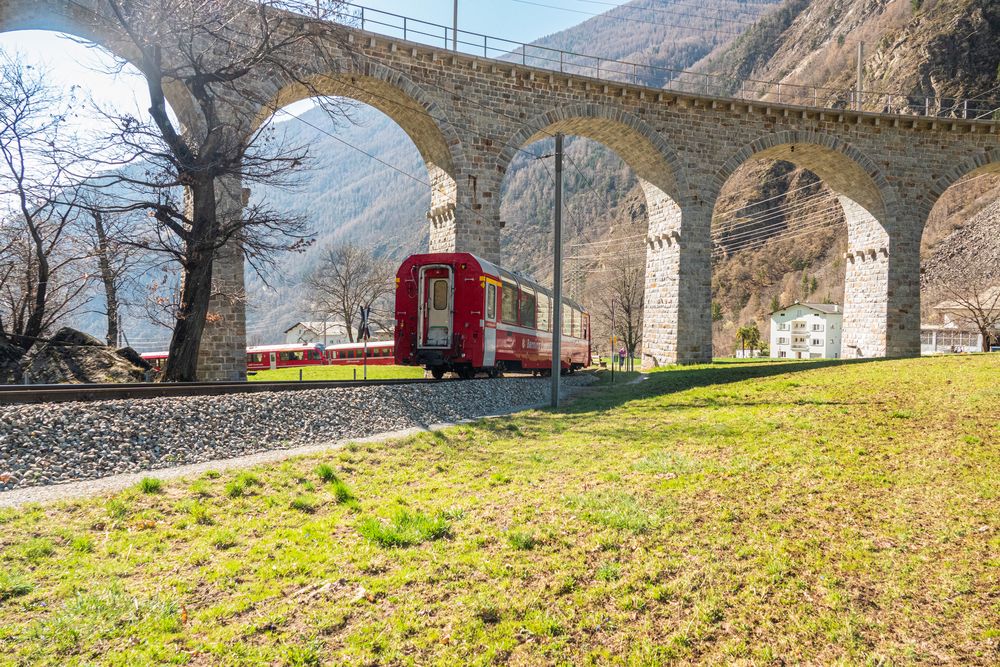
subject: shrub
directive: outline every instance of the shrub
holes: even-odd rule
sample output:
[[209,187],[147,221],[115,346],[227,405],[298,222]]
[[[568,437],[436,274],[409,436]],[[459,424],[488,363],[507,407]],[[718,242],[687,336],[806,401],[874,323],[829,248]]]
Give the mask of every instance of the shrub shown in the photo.
[[316,466],[315,472],[320,479],[325,483],[337,482],[339,480],[333,467],[326,463]]
[[445,537],[449,534],[450,526],[447,520],[441,515],[430,517],[419,512],[411,512],[403,508],[398,508],[388,522],[371,517],[362,520],[358,526],[358,531],[362,536],[383,547],[406,547]]
[[145,494],[157,494],[163,492],[163,485],[162,481],[156,478],[147,477],[140,480],[138,487],[141,492]]

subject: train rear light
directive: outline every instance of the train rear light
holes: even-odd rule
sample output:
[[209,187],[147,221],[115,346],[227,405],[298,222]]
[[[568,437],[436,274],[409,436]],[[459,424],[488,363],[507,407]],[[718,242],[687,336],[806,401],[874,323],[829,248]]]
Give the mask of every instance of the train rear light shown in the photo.
[[460,266],[461,269],[463,270],[467,269],[467,264],[465,263],[461,263]]

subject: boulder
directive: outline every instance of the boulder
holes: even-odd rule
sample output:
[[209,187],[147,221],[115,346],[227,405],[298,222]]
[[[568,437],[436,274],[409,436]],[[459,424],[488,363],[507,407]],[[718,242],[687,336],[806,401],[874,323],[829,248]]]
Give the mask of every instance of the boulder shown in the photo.
[[5,338],[0,335],[0,384],[15,384],[21,382],[21,362],[24,355],[24,350],[12,344]]
[[62,328],[44,344],[36,345],[21,361],[22,375],[32,384],[130,383],[143,381],[147,369],[129,359],[127,354],[122,354],[93,337],[70,328]]
[[114,352],[124,359],[146,371],[152,370],[153,366],[143,358],[141,356],[137,351],[130,347],[121,347]]

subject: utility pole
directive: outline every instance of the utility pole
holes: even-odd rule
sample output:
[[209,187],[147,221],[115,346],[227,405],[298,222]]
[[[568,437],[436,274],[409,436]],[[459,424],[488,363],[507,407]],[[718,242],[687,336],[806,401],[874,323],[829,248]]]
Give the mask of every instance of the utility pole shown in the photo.
[[864,42],[858,42],[856,84],[856,111],[863,111],[863,87],[864,83],[863,78],[864,48]]
[[555,206],[554,229],[554,261],[553,290],[554,298],[552,323],[553,327],[552,346],[551,392],[551,407],[559,407],[559,400],[561,365],[562,294],[562,185],[563,133],[557,133],[555,137]]
[[457,43],[458,21],[458,0],[454,0],[453,7],[453,24],[452,45],[453,51],[457,51]]

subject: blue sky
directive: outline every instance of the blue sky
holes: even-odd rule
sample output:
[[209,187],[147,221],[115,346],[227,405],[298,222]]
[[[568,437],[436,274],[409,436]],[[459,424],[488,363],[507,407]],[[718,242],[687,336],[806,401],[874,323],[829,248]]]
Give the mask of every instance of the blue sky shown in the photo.
[[[35,31],[0,33],[0,51],[19,51],[30,61],[45,65],[50,70],[52,83],[67,89],[77,85],[79,94],[92,97],[99,103],[140,112],[149,106],[144,84],[137,74],[112,77],[100,69],[108,62],[98,50],[89,49],[51,33]],[[531,0],[537,3],[565,8],[561,10],[511,0],[459,0],[459,29],[524,42],[529,42],[579,23],[589,18],[589,14],[598,13],[611,9],[611,5],[623,4],[626,0],[603,0],[599,3],[588,0]],[[444,25],[452,24],[453,0],[364,0],[358,3],[370,8]],[[396,23],[400,20],[383,17],[386,23]]]

